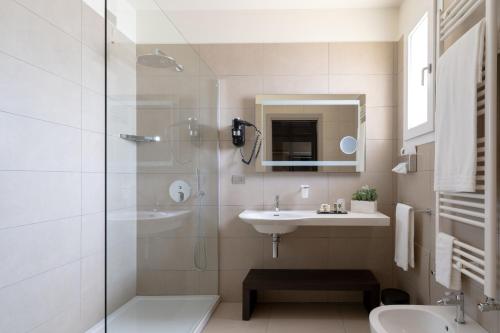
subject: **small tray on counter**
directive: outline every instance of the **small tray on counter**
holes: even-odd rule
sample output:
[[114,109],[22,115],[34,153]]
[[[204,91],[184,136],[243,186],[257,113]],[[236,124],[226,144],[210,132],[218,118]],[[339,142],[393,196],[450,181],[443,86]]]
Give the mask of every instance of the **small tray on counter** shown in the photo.
[[326,214],[324,215],[329,214],[329,215],[334,214],[348,214],[348,212],[347,211],[343,212],[339,211],[331,211],[323,212],[319,210],[317,210],[316,213],[319,214]]

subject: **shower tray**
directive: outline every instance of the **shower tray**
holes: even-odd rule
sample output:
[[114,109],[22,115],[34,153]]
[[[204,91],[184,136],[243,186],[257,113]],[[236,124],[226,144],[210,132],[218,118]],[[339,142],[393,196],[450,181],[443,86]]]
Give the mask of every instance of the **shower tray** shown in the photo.
[[[216,295],[190,295],[188,296],[136,296],[108,316],[107,325],[107,333],[163,333],[167,332],[186,333],[201,333],[221,299]],[[104,322],[103,320],[85,333],[104,333]]]

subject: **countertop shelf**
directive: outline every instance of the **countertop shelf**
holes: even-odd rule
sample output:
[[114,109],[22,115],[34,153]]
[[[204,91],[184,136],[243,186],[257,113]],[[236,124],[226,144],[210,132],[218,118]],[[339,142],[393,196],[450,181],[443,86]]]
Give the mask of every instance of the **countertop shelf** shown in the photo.
[[386,226],[390,226],[390,217],[379,212],[373,213],[361,213],[349,212],[346,214],[319,214],[315,211],[294,210],[292,211],[281,210],[279,216],[273,216],[274,212],[271,211],[246,210],[240,214],[240,218],[253,225],[277,225],[300,226]]

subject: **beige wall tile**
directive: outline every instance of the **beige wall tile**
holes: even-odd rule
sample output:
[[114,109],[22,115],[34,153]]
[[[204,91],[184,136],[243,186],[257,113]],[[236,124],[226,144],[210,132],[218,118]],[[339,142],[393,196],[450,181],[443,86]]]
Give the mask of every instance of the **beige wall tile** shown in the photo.
[[[193,264],[193,259],[195,255],[195,246],[199,240],[196,238],[168,238],[153,237],[149,238],[139,238],[137,251],[140,265],[144,268],[151,270],[170,270],[189,271],[194,269]],[[212,270],[217,269],[217,240],[213,238],[204,238],[207,254],[207,258],[206,262],[207,268]]]
[[367,107],[388,107],[393,106],[397,103],[393,92],[394,82],[394,77],[391,75],[330,75],[329,92],[333,94],[365,94]]
[[324,43],[309,43],[305,44],[296,43],[292,44],[263,44],[263,56],[264,60],[262,64],[262,74],[271,75],[309,75],[328,74],[328,44]]
[[263,264],[263,238],[220,238],[220,266],[221,270],[243,270],[253,268],[261,268]]
[[[138,102],[158,103],[160,105],[166,104],[166,107],[171,107],[173,102],[176,108],[181,110],[188,109],[197,109],[200,105],[200,89],[198,77],[193,75],[179,76],[163,76],[155,75],[139,72],[137,76],[137,95]],[[131,88],[123,87],[117,82],[120,82],[120,77],[116,78],[117,83],[111,85],[118,90],[118,96]],[[120,68],[115,71],[122,70]],[[135,94],[135,91],[130,93]]]
[[[275,200],[275,196],[279,194],[280,203],[287,205],[316,205],[319,207],[320,204],[328,201],[328,189],[327,176],[319,174],[314,175],[302,174],[292,177],[286,174],[266,173],[264,176],[264,190],[263,192],[264,204],[269,205],[273,205]],[[302,198],[301,193],[301,185],[310,185],[309,198]]]
[[279,258],[272,258],[272,242],[271,237],[264,239],[264,267],[267,269],[300,269],[315,269],[326,268],[328,264],[328,238],[290,238],[286,235],[282,235],[279,247]]
[[413,304],[429,304],[430,300],[429,284],[430,270],[431,269],[430,262],[430,251],[416,244],[415,249],[415,268],[410,268],[409,271],[405,272],[396,267],[396,277],[400,286],[401,287],[410,294],[411,302]]
[[417,209],[433,208],[433,200],[434,194],[432,186],[431,187],[432,181],[433,173],[428,171],[420,172],[403,176],[398,176],[397,180],[398,184],[398,201],[411,205]]
[[433,143],[429,143],[424,145],[418,146],[417,157],[417,167],[419,171],[433,171],[434,169],[434,153],[435,155],[434,147],[435,147]]
[[329,192],[330,202],[335,202],[339,198],[345,199],[348,208],[350,208],[350,200],[353,193],[363,185],[368,185],[377,189],[378,197],[378,202],[381,204],[393,204],[392,174],[388,173],[364,173],[360,174],[329,174]]
[[376,107],[372,108],[367,108],[367,120],[366,124],[367,132],[367,140],[385,140],[396,139],[397,134],[396,131],[396,118],[397,116],[395,108],[383,107]]
[[202,295],[219,295],[219,273],[218,269],[213,271],[203,271],[199,272],[199,293]]
[[228,76],[222,78],[221,83],[220,97],[221,99],[220,104],[221,108],[253,108],[255,105],[255,96],[263,93],[262,78],[257,76]]
[[385,239],[367,238],[336,238],[329,241],[329,262],[328,264],[330,268],[345,269],[371,269],[377,274],[390,272],[392,265],[393,242]]
[[244,279],[248,273],[248,270],[220,270],[220,278],[219,282],[220,286],[220,294],[224,302],[242,302],[242,283]]
[[266,94],[324,94],[328,93],[329,80],[328,75],[306,75],[298,76],[290,75],[282,76],[284,75],[276,76],[263,76],[263,93]]
[[394,43],[390,42],[375,42],[371,43],[329,43],[330,63],[330,74],[393,74],[394,68]]
[[179,270],[181,271],[167,270],[139,270],[138,275],[138,289],[137,291],[139,295],[159,296],[164,295],[191,295],[199,293],[199,272],[192,270],[187,271]]
[[257,75],[262,73],[262,64],[264,59],[263,54],[263,49],[262,44],[221,44],[217,45],[200,45],[200,55],[203,59],[217,75]]
[[393,140],[366,140],[366,172],[383,172],[387,173],[391,172],[392,168],[394,167],[393,162]]
[[220,182],[220,190],[221,204],[224,205],[254,206],[259,205],[263,205],[263,175],[245,175],[245,184],[232,184],[231,175],[242,175],[239,173],[231,173],[221,175]]
[[[394,81],[394,44],[350,45],[339,54],[339,62],[335,64],[339,72],[331,71],[332,63],[329,57],[329,44],[319,44],[308,44],[212,46],[201,46],[212,53],[208,58],[217,63],[213,67],[219,75],[223,75],[221,95],[222,106],[219,129],[221,163],[221,217],[219,229],[221,237],[221,267],[220,287],[224,299],[241,301],[241,282],[247,271],[255,262],[252,256],[243,251],[252,247],[244,242],[259,243],[262,247],[258,255],[265,267],[289,268],[300,267],[319,268],[343,265],[332,258],[332,243],[344,242],[347,247],[352,248],[351,240],[357,242],[362,252],[358,261],[359,267],[373,269],[385,287],[392,286],[393,228],[312,228],[304,227],[282,237],[279,259],[271,259],[271,240],[265,235],[259,234],[250,226],[244,224],[236,217],[242,210],[256,208],[272,209],[275,195],[280,195],[282,209],[316,209],[321,202],[333,202],[342,197],[349,204],[352,193],[366,183],[377,188],[380,196],[379,205],[386,214],[393,216],[394,197],[393,177],[390,170],[393,166],[394,139],[396,135]],[[254,122],[254,98],[257,93],[308,93],[363,93],[368,95],[368,138],[374,141],[369,145],[370,169],[367,173],[327,174],[257,174],[253,166],[243,166],[239,152],[231,143],[230,127],[233,116]],[[299,187],[303,184],[312,185],[310,199],[301,199]],[[231,175],[245,175],[246,184],[241,185],[231,185]],[[274,300],[292,299],[287,293],[278,293],[267,298]],[[373,54],[348,56],[359,48]],[[356,67],[351,65],[352,56],[366,62]],[[369,250],[363,252],[366,242],[373,242]],[[381,261],[373,254],[381,253],[385,259]],[[345,258],[351,258],[360,255],[356,251]],[[340,52],[340,43],[333,48]],[[225,66],[225,57],[232,60]],[[333,295],[334,300],[345,296]],[[237,57],[243,57],[242,61],[238,63]],[[263,56],[264,63],[256,55]],[[353,263],[346,259],[347,266]],[[229,258],[226,251],[232,251]]]

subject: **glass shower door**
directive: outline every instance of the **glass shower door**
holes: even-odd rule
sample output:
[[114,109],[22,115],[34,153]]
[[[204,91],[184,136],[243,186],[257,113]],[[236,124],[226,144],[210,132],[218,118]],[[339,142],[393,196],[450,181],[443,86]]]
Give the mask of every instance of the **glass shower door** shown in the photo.
[[218,136],[217,127],[218,87],[216,77],[201,59],[195,48],[185,41],[154,1],[108,1],[107,84],[107,255],[106,266],[107,332],[193,332],[207,312],[212,310],[218,300]]

